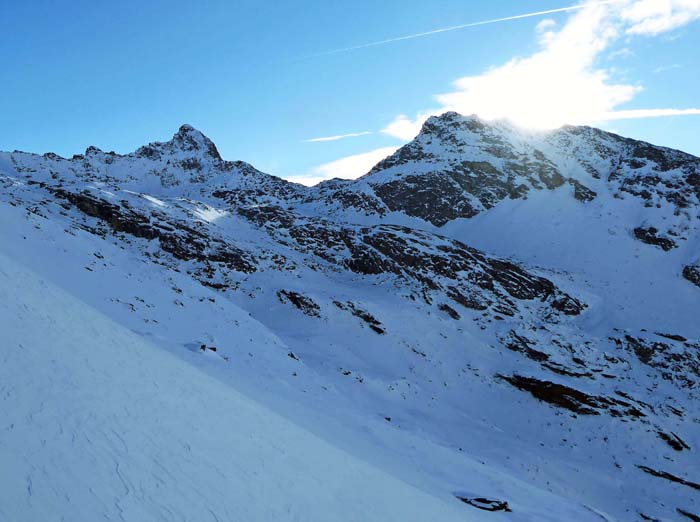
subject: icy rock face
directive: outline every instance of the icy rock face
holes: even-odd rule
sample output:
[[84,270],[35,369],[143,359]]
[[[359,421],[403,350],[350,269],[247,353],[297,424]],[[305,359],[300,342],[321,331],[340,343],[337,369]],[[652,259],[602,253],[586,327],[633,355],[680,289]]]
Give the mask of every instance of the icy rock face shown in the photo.
[[152,143],[124,156],[92,148],[68,160],[54,154],[0,153],[0,238],[17,259],[133,332],[170,350],[232,388],[245,385],[248,392],[333,442],[341,425],[351,433],[340,441],[364,460],[381,460],[389,472],[445,496],[468,513],[511,509],[515,520],[601,520],[627,520],[630,512],[671,519],[677,509],[700,513],[687,484],[696,484],[700,329],[696,320],[700,281],[698,262],[698,158],[585,127],[568,127],[547,133],[529,133],[508,125],[450,113],[430,119],[419,136],[357,181],[330,180],[310,189],[264,173],[244,162],[222,160],[213,142],[186,124],[169,141]]

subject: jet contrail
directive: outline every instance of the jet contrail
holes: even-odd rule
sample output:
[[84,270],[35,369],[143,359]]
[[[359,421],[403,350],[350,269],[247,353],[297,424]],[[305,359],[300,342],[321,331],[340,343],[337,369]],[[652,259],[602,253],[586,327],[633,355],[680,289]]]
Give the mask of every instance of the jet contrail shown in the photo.
[[325,142],[336,141],[348,138],[354,137],[365,136],[373,133],[369,131],[365,131],[363,132],[358,132],[331,136],[314,138],[310,139],[302,140],[305,142],[310,143]]
[[494,19],[463,24],[429,31],[396,37],[378,41],[371,42],[350,47],[335,49],[319,53],[309,56],[309,58],[349,52],[396,42],[418,38],[473,27],[527,18],[540,16],[557,13],[584,9],[588,7],[618,3],[625,0],[605,0],[564,7],[529,13]]

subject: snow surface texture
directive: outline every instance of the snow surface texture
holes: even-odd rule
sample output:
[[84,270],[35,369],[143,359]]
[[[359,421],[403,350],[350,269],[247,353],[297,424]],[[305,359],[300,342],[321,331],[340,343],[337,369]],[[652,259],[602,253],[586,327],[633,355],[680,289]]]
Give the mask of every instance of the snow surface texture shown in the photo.
[[467,518],[455,501],[436,499],[380,471],[321,440],[189,365],[164,352],[0,253],[0,327],[6,334],[0,368],[3,472],[0,476],[0,519],[9,521],[92,520],[358,520],[478,520],[474,514]]
[[[697,158],[586,128],[568,128],[549,134],[528,134],[509,126],[451,114],[431,119],[417,139],[356,182],[333,181],[308,189],[262,173],[245,163],[222,161],[211,140],[186,125],[168,142],[150,144],[125,157],[93,149],[71,159],[22,153],[0,153],[0,244],[3,333],[2,418],[15,427],[0,436],[0,480],[4,484],[0,520],[33,520],[49,514],[70,519],[132,519],[207,520],[209,508],[222,520],[318,519],[381,520],[484,519],[520,521],[686,519],[678,510],[698,514],[700,417],[696,390],[700,372],[700,288],[685,276],[698,260]],[[510,511],[485,511],[506,502]]]

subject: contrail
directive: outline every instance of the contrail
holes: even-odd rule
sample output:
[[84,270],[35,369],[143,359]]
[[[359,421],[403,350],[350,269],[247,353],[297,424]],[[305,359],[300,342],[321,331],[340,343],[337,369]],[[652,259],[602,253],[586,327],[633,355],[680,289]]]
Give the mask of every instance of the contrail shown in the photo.
[[488,20],[469,23],[437,29],[429,31],[396,37],[367,43],[354,46],[326,51],[309,56],[309,58],[344,53],[376,46],[402,41],[424,37],[447,32],[473,27],[515,20],[583,9],[588,7],[619,3],[625,0],[605,0],[564,7],[529,13]]
[[323,137],[314,138],[303,140],[303,141],[308,143],[325,142],[336,141],[348,138],[354,137],[365,136],[373,133],[369,131],[365,131],[363,132],[358,132],[339,135]]

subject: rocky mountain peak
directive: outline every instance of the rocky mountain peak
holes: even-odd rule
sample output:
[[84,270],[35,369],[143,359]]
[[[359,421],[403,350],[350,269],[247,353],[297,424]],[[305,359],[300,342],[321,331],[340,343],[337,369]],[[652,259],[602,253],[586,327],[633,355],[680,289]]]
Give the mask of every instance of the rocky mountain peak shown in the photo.
[[93,146],[88,146],[85,152],[85,156],[96,155],[101,154],[104,152],[102,150],[97,147]]
[[138,156],[147,157],[154,159],[162,157],[164,155],[172,155],[201,158],[217,161],[221,161],[222,159],[215,144],[205,135],[200,131],[188,124],[182,124],[171,140],[166,142],[153,142],[140,148],[134,153]]
[[[428,118],[416,138],[379,163],[359,181],[358,190],[368,187],[380,201],[379,207],[422,219],[438,227],[456,219],[474,217],[505,200],[526,199],[534,191],[563,189],[584,205],[592,201],[603,191],[620,200],[628,196],[638,198],[645,208],[666,209],[679,219],[673,226],[665,226],[666,234],[687,238],[685,222],[696,222],[694,207],[700,199],[700,159],[689,154],[616,135],[602,130],[583,126],[566,126],[550,131],[534,131],[517,127],[506,120],[486,121],[475,115],[463,116],[453,111]],[[666,237],[665,245],[677,243]]]
[[188,152],[199,152],[216,160],[222,159],[215,144],[205,135],[200,131],[188,124],[183,124],[179,129],[170,142],[179,149]]
[[480,134],[485,132],[490,133],[495,130],[494,125],[484,120],[475,114],[465,116],[453,111],[449,111],[440,115],[432,116],[424,123],[418,136],[418,139],[430,139],[435,138],[452,140],[456,138],[458,134],[467,133]]
[[464,115],[454,111],[448,111],[439,115],[435,115],[428,118],[425,123],[430,127],[435,125],[444,126],[448,126],[461,125],[467,123],[479,123],[487,127],[488,123],[476,114]]
[[201,132],[197,130],[197,129],[190,125],[185,123],[181,125],[178,131],[177,135],[184,134],[197,133],[201,134]]

